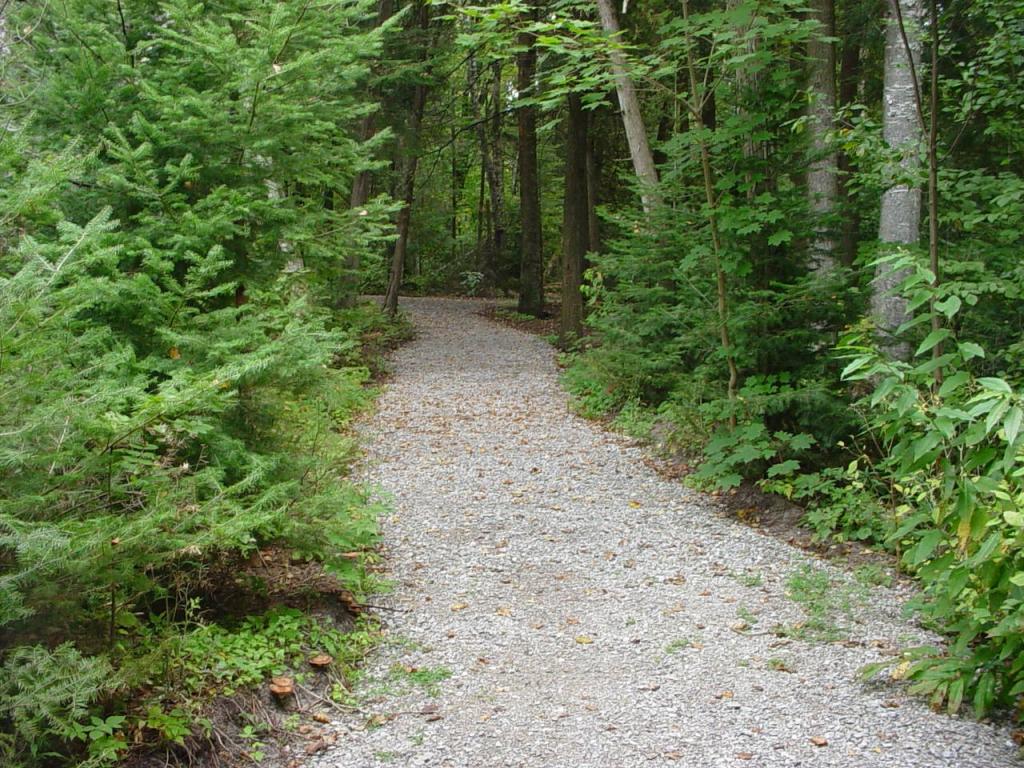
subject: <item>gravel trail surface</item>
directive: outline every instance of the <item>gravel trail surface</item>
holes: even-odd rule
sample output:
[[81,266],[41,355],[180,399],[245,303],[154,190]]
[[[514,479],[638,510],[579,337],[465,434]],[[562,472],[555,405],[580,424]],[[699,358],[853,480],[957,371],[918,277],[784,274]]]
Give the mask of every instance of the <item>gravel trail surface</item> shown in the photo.
[[[802,766],[995,768],[1020,765],[1006,729],[933,713],[894,683],[861,684],[856,671],[923,634],[899,615],[903,594],[883,587],[866,587],[849,575],[718,514],[713,500],[659,477],[644,465],[642,450],[569,413],[550,347],[541,340],[485,320],[476,301],[405,299],[403,305],[418,327],[418,339],[394,354],[394,370],[371,429],[370,479],[393,497],[394,513],[383,520],[391,593],[377,598],[391,639],[370,661],[360,688],[366,714],[338,722],[333,747],[299,762],[312,768],[388,766],[629,768],[633,766]],[[787,591],[812,600],[809,608],[786,595]]]

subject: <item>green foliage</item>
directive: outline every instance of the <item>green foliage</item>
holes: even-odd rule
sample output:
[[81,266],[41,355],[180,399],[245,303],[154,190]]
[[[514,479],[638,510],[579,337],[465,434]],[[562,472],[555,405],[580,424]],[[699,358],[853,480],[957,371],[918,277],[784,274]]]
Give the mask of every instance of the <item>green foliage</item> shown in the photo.
[[[642,63],[652,77],[671,78],[692,58],[702,79],[704,71],[712,85],[717,121],[703,130],[673,130],[659,148],[665,157],[659,194],[665,203],[643,218],[631,210],[607,215],[619,233],[593,261],[588,273],[589,323],[601,342],[576,358],[566,380],[585,413],[617,412],[631,402],[655,412],[677,441],[694,452],[707,448],[699,483],[732,487],[745,477],[758,478],[774,462],[795,460],[813,441],[829,449],[849,430],[850,419],[840,399],[836,370],[823,369],[817,350],[827,345],[831,331],[852,315],[857,296],[846,290],[841,273],[827,277],[807,275],[810,216],[800,175],[807,167],[798,162],[782,166],[750,147],[770,147],[780,155],[799,156],[804,138],[788,119],[799,110],[803,94],[798,83],[798,50],[811,31],[787,1],[738,4],[727,13],[712,9],[683,19],[677,14],[659,15],[658,44]],[[711,226],[713,216],[720,245],[732,356],[739,370],[738,398],[728,398],[726,356],[722,344]],[[707,207],[700,147],[708,149],[713,179],[714,209]],[[674,86],[676,115],[694,111],[698,97]]]
[[789,575],[786,582],[786,595],[801,606],[807,618],[798,624],[776,627],[776,634],[810,642],[834,642],[843,638],[847,632],[839,622],[849,620],[852,616],[856,595],[851,587],[836,582],[824,569],[805,563]]
[[323,652],[333,657],[336,668],[346,675],[373,644],[377,632],[371,623],[363,622],[352,632],[343,632],[295,609],[276,609],[264,615],[248,617],[236,629],[214,624],[203,624],[184,634],[157,635],[146,640],[147,652],[165,657],[166,674],[161,681],[161,696],[172,701],[186,701],[193,696],[232,695],[237,689],[255,685],[274,675],[282,675],[292,670],[300,670],[300,679],[308,658]]
[[[19,760],[34,760],[46,757],[46,749],[55,743],[90,737],[96,730],[88,716],[95,701],[102,692],[110,689],[111,666],[105,659],[85,657],[68,642],[50,651],[40,646],[23,646],[12,651],[5,660],[0,679],[0,717],[10,724],[12,741],[0,741],[0,754],[16,765]],[[107,739],[90,739],[101,742],[98,748],[102,754],[94,754],[96,764],[109,763],[112,733],[100,732]],[[21,754],[23,749],[28,749],[28,755]]]
[[[369,4],[319,5],[232,0],[204,5],[185,0],[74,1],[6,10],[8,29],[26,30],[5,52],[3,105],[9,126],[0,143],[0,409],[0,690],[0,743],[12,765],[110,764],[137,741],[125,734],[136,727],[175,743],[200,722],[197,703],[170,694],[143,714],[132,709],[134,696],[172,682],[167,658],[194,672],[219,653],[223,687],[249,684],[309,641],[345,648],[307,620],[283,614],[235,632],[212,624],[190,631],[174,611],[203,595],[211,563],[240,559],[269,542],[322,565],[358,595],[370,587],[359,554],[375,544],[377,506],[347,476],[358,449],[347,429],[372,398],[365,357],[407,332],[366,307],[335,313],[327,308],[351,298],[359,280],[343,268],[386,240],[392,206],[383,197],[356,211],[335,203],[381,142],[357,139],[359,122],[374,109],[363,88],[385,31],[368,28]],[[205,695],[207,682],[180,691]]]
[[[895,479],[892,502],[897,526],[887,540],[902,553],[902,564],[922,582],[926,594],[917,606],[932,622],[954,634],[949,649],[915,649],[907,675],[914,683],[913,689],[956,712],[964,701],[971,701],[980,716],[997,704],[1011,704],[1024,690],[1024,532],[1022,464],[1024,410],[1019,393],[1003,377],[974,375],[974,363],[986,357],[981,345],[957,337],[949,327],[929,332],[917,347],[915,358],[907,363],[891,360],[872,346],[866,330],[849,334],[841,347],[850,359],[843,373],[848,379],[873,382],[873,390],[862,402],[873,438],[885,448],[875,472]],[[934,276],[909,254],[895,253],[886,260],[907,273],[900,290],[920,307],[934,296],[936,309],[952,322],[964,305],[973,303],[969,294],[958,295],[953,287],[931,288]],[[923,313],[905,324],[905,331],[918,325]],[[941,354],[932,354],[942,343]]]

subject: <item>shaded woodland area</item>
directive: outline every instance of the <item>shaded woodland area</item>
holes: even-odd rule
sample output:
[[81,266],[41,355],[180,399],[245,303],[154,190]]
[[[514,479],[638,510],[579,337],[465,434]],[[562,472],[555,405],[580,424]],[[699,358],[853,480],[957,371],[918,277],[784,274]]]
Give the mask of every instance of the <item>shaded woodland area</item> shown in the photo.
[[[369,623],[348,634],[271,597],[260,576],[236,587],[253,599],[249,618],[218,614],[217,586],[272,551],[317,566],[316,589],[357,601],[372,592],[377,503],[348,477],[358,453],[349,425],[371,402],[380,351],[409,334],[400,314],[402,294],[515,295],[520,315],[557,314],[566,381],[580,411],[693,458],[692,485],[723,490],[749,482],[798,502],[819,539],[856,540],[890,552],[920,583],[919,616],[951,638],[949,648],[910,648],[892,664],[938,707],[1019,713],[1024,686],[1024,366],[1021,249],[1024,242],[1024,6],[1015,0],[688,0],[467,3],[220,0],[0,0],[0,725],[0,761],[13,765],[110,765],[151,747],[181,746],[209,728],[202,701],[259,681],[318,651],[339,662],[339,681],[372,641]],[[383,311],[358,296],[382,294]]]

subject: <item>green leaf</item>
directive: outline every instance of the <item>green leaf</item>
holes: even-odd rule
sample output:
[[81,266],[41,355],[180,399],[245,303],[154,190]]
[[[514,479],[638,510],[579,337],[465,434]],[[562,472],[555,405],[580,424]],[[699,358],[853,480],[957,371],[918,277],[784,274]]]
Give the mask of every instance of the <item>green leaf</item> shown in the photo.
[[950,329],[940,328],[929,333],[919,346],[915,354],[919,356],[935,347],[937,345],[951,336]]
[[918,543],[908,554],[910,565],[916,566],[928,559],[933,553],[944,537],[944,533],[942,530],[934,529],[926,532]]
[[963,356],[964,360],[969,360],[976,357],[979,358],[984,358],[985,354],[984,349],[978,344],[971,342],[960,342],[958,345],[959,352]]
[[841,373],[841,379],[847,379],[855,372],[869,364],[873,359],[873,355],[861,355],[848,364]]
[[944,315],[948,319],[952,318],[960,309],[962,305],[961,299],[955,295],[951,295],[935,304],[935,309]]
[[1006,439],[1009,443],[1014,443],[1018,436],[1024,415],[1020,407],[1014,405],[1007,415],[1003,425]]
[[792,459],[774,465],[767,470],[766,475],[768,477],[774,477],[782,475],[788,475],[800,469],[800,462]]
[[970,375],[964,371],[957,371],[946,378],[940,388],[938,393],[940,397],[946,398],[970,380]]
[[987,390],[1005,394],[1012,394],[1012,389],[1004,379],[996,377],[983,377],[978,379],[978,383]]

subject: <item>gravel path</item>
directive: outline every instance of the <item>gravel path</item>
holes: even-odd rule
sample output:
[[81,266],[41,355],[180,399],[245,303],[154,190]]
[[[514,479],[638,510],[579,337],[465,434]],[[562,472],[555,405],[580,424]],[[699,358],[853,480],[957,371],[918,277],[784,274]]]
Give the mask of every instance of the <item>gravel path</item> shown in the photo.
[[[660,478],[643,464],[641,450],[568,412],[550,347],[541,340],[479,318],[479,301],[405,299],[402,304],[419,327],[419,338],[394,355],[394,372],[372,425],[371,479],[392,494],[396,511],[383,522],[392,593],[379,598],[391,641],[370,661],[361,689],[366,708],[377,716],[338,723],[334,746],[299,763],[314,768],[386,766],[629,768],[633,766],[869,766],[1020,767],[1006,730],[933,713],[892,684],[862,685],[856,671],[921,633],[899,617],[900,595],[886,588],[867,588],[800,551],[717,515],[713,500]],[[842,635],[832,643],[809,640],[808,614],[785,593],[788,578],[806,568],[812,585],[832,580],[824,595],[832,613],[816,631]],[[792,637],[778,636],[777,626],[789,627]]]

